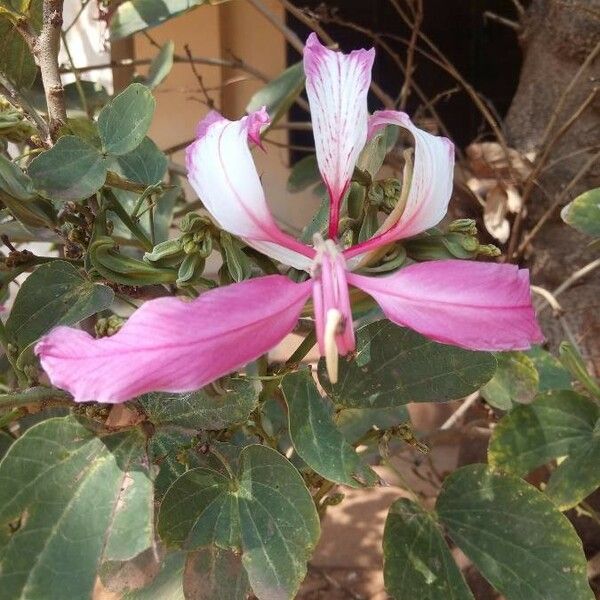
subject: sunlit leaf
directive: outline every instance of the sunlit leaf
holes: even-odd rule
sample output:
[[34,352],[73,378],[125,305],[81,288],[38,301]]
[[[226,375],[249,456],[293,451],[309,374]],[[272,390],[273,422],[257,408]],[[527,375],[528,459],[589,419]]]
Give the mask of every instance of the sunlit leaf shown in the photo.
[[[59,600],[91,597],[99,563],[104,560],[128,560],[152,545],[153,498],[145,451],[145,437],[140,430],[98,434],[73,417],[48,419],[31,428],[13,444],[0,463],[0,588],[5,598],[28,598],[34,600]],[[16,528],[4,538],[5,533],[10,531],[9,524]]]
[[399,499],[391,507],[386,520],[383,541],[384,565],[384,577],[387,592],[396,600],[475,600],[463,578],[443,537],[440,527],[433,516],[408,499]]
[[286,375],[282,382],[282,388],[288,407],[290,437],[299,456],[315,471],[328,480],[354,487],[361,487],[365,485],[373,485],[378,481],[378,477],[349,444],[333,422],[331,407],[327,405],[328,400],[321,397],[312,376],[307,369]]
[[563,208],[561,212],[561,216],[565,222],[581,232],[594,237],[600,237],[600,188],[596,188],[585,192]]
[[259,599],[282,600],[293,598],[306,572],[306,562],[318,540],[320,527],[314,503],[298,472],[288,461],[277,452],[265,446],[251,445],[241,451],[238,470],[228,466],[228,474],[207,468],[198,468],[187,471],[169,488],[160,507],[158,529],[161,536],[168,544],[175,544],[191,550],[214,544],[224,549],[241,550],[243,565],[247,572],[252,589]]
[[515,476],[498,474],[487,469],[485,465],[470,465],[456,471],[446,478],[436,504],[436,510],[450,537],[467,556],[490,583],[508,600],[527,600],[534,598],[549,600],[593,600],[594,596],[587,581],[586,561],[581,542],[570,522],[543,493]]
[[71,135],[65,135],[50,149],[42,153],[32,160],[28,168],[28,173],[36,190],[43,195],[55,200],[82,200],[94,194],[105,182],[108,164],[108,159],[101,154],[96,148],[81,138]]

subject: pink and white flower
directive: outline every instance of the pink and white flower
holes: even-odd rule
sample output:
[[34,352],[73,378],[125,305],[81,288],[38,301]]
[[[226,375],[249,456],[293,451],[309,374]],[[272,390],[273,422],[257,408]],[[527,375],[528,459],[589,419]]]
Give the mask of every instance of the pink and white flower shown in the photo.
[[[434,340],[470,349],[494,351],[524,349],[543,339],[531,304],[528,273],[512,265],[446,260],[409,265],[388,276],[370,277],[351,272],[362,256],[394,241],[413,236],[436,225],[445,216],[452,189],[454,149],[450,141],[418,129],[403,112],[380,111],[369,117],[366,103],[375,51],[358,50],[347,55],[325,48],[312,33],[305,46],[304,63],[319,168],[330,195],[329,239],[316,238],[314,246],[307,246],[280,230],[267,205],[247,140],[260,143],[259,129],[269,121],[264,109],[233,122],[211,112],[198,126],[196,140],[187,150],[188,179],[219,226],[268,256],[311,274],[308,280],[299,284],[280,274],[260,277],[206,292],[190,303],[177,298],[160,298],[143,304],[114,336],[96,340],[81,330],[58,326],[37,344],[36,351],[53,384],[72,393],[76,401],[121,402],[149,391],[189,392],[242,367],[271,349],[292,331],[308,298],[312,295],[318,344],[332,380],[336,380],[338,355],[346,355],[356,349],[348,287],[355,286],[374,298],[390,321],[417,331]],[[369,138],[388,123],[408,130],[415,142],[414,165],[406,204],[399,218],[386,221],[372,239],[344,250],[337,242],[340,209],[358,157]]]

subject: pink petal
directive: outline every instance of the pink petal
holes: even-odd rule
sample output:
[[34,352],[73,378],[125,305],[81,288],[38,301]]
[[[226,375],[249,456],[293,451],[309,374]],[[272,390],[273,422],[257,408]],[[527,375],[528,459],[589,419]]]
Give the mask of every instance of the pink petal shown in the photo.
[[400,270],[390,276],[377,278],[348,274],[348,282],[369,294],[378,302],[388,318],[397,324],[409,327],[434,340],[470,349],[494,351],[527,349],[533,344],[543,341],[543,336],[537,323],[531,301],[528,271],[507,264],[478,263],[456,260],[444,260],[415,264]]
[[233,234],[244,238],[247,243],[294,267],[301,269],[309,268],[314,251],[280,230],[267,206],[263,189],[247,141],[249,137],[260,142],[259,134],[260,126],[268,121],[266,110],[262,109],[237,121],[230,121],[212,112],[198,125],[199,138],[187,148],[186,159],[189,181],[206,208],[223,228]]
[[369,138],[387,124],[398,125],[410,131],[415,141],[415,150],[413,160],[413,171],[406,205],[399,221],[378,232],[372,239],[351,248],[345,253],[347,257],[353,257],[395,240],[411,237],[438,224],[446,214],[453,187],[454,155],[454,145],[446,138],[432,135],[416,127],[405,113],[389,110],[374,112],[369,121]]
[[309,100],[319,169],[331,196],[329,234],[331,238],[336,238],[341,201],[348,187],[356,161],[366,142],[368,117],[367,96],[375,53],[374,49],[353,51],[348,55],[330,50],[320,44],[316,35],[312,33],[308,38],[304,52],[304,68],[306,76],[306,89]]
[[311,281],[298,284],[281,275],[271,275],[208,291],[189,303],[177,298],[161,298],[144,303],[116,334],[110,337],[95,339],[83,331],[65,327],[55,328],[37,344],[35,351],[53,384],[69,391],[77,402],[93,400],[108,403],[117,403],[150,391],[186,392],[195,390],[247,364],[272,348],[292,330],[311,291]]

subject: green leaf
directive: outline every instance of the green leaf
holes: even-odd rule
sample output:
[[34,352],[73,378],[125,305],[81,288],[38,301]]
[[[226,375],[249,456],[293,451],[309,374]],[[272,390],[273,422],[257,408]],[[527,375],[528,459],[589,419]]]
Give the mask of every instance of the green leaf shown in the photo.
[[437,511],[451,538],[496,589],[509,600],[529,600],[533,598],[547,600],[593,600],[594,596],[589,587],[586,574],[586,561],[581,542],[568,519],[560,513],[549,499],[535,488],[517,477],[495,473],[487,469],[485,465],[470,465],[456,471],[446,478],[436,504]]
[[357,352],[354,358],[340,359],[338,384],[331,384],[328,379],[324,359],[320,360],[318,370],[319,380],[330,398],[338,405],[349,408],[388,408],[414,402],[441,402],[465,396],[477,390],[493,376],[496,365],[495,357],[489,353],[470,351],[434,342],[406,328],[398,327],[386,319],[365,325],[357,331]]
[[561,510],[567,510],[575,506],[593,492],[600,486],[600,472],[598,468],[600,461],[600,422],[597,422],[593,432],[585,444],[575,447],[571,447],[567,457],[551,475],[545,490],[547,494]]
[[145,85],[138,83],[133,83],[109,102],[101,111],[98,116],[98,125],[99,133],[105,152],[118,156],[126,154],[138,147],[146,135],[153,117],[155,106],[155,101],[150,91]]
[[384,579],[387,592],[396,600],[475,600],[463,578],[444,539],[439,526],[431,515],[426,512],[415,503],[407,499],[399,499],[391,507],[386,520],[383,539],[384,567]]
[[72,264],[62,261],[54,261],[40,266],[29,276],[21,286],[6,324],[7,333],[22,350],[38,339],[56,325],[72,325],[110,306],[115,295],[109,287],[86,280]]
[[0,72],[18,89],[25,89],[30,88],[35,79],[37,71],[37,67],[27,44],[21,35],[8,19],[4,18],[0,18]]
[[312,243],[314,234],[317,233],[323,233],[327,231],[329,215],[329,201],[328,197],[322,199],[318,209],[307,226],[302,230],[301,240],[307,243]]
[[[153,498],[145,451],[145,435],[138,429],[109,434],[97,434],[73,417],[49,419],[31,428],[12,445],[0,464],[0,586],[5,598],[27,598],[31,600],[59,600],[91,597],[99,563],[104,560],[128,560],[152,545]],[[8,534],[3,545],[2,536],[15,523],[20,523],[19,528]]]
[[149,585],[140,589],[133,590],[128,592],[123,595],[122,600],[185,600],[183,585],[183,574],[187,554],[183,552],[172,552],[167,554],[163,561],[159,572]]
[[495,354],[499,364],[493,377],[481,390],[481,394],[486,401],[494,407],[503,410],[509,410],[514,403],[526,404],[530,403],[538,392],[539,380],[538,372],[533,361],[522,352],[503,352]]
[[539,386],[538,391],[543,392],[552,390],[571,389],[571,377],[568,371],[562,365],[558,359],[549,352],[538,346],[534,346],[529,350],[524,353],[527,357],[531,359],[538,372],[539,380]]
[[171,39],[163,45],[158,53],[151,63],[148,74],[143,83],[151,89],[154,89],[164,81],[169,74],[173,66],[174,43]]
[[367,143],[361,152],[357,161],[356,167],[362,171],[366,171],[374,179],[384,163],[385,157],[395,144],[398,137],[399,128],[396,126],[388,125],[376,133]]
[[151,393],[140,397],[139,401],[148,416],[149,420],[156,425],[170,424],[200,430],[217,430],[224,429],[232,425],[245,422],[258,403],[258,389],[254,381],[244,379],[230,378],[225,383],[226,393],[222,394],[210,392],[208,388],[185,394]]
[[302,191],[311,186],[321,181],[321,177],[318,166],[317,160],[315,154],[310,154],[297,162],[293,167],[288,178],[287,185],[287,190],[291,193],[296,193]]
[[154,0],[127,0],[119,4],[110,22],[110,35],[112,42],[139,31],[159,25],[172,18],[199,6],[218,4],[227,0],[162,0],[158,2]]
[[164,176],[167,169],[168,160],[166,156],[149,137],[145,137],[139,145],[132,151],[118,157],[117,161],[125,177],[131,180],[148,186],[160,182]]
[[335,417],[336,425],[350,443],[356,442],[366,433],[371,429],[376,428],[383,431],[404,423],[410,423],[410,417],[406,406],[402,405],[397,407],[384,408],[380,409],[343,409],[338,411]]
[[158,529],[161,536],[169,544],[181,544],[187,549],[196,549],[212,543],[224,549],[241,550],[243,565],[247,572],[252,589],[259,599],[267,598],[275,600],[293,598],[306,573],[306,562],[318,540],[320,527],[314,503],[299,474],[287,460],[274,450],[263,446],[251,445],[241,450],[239,468],[236,475],[224,475],[217,471],[204,468],[193,469],[185,473],[170,487],[160,507]]
[[600,237],[600,188],[595,188],[580,195],[562,209],[561,216],[564,221],[579,231],[583,233],[597,238]]
[[43,195],[55,200],[82,200],[92,195],[105,183],[108,161],[97,149],[80,137],[65,135],[51,148],[33,159],[28,168],[28,173],[36,190]]
[[327,399],[321,397],[310,371],[304,370],[286,375],[282,381],[282,388],[288,408],[289,430],[292,443],[298,454],[315,472],[329,480],[356,488],[376,484],[379,478],[347,442],[342,434],[334,424],[330,408],[326,403]]
[[260,90],[253,95],[246,107],[246,112],[249,113],[256,111],[265,105],[271,120],[271,126],[277,123],[287,112],[295,100],[304,88],[305,76],[302,62],[298,62],[284,70],[282,73]]
[[503,418],[494,429],[488,451],[488,460],[491,466],[522,476],[553,459],[569,454],[574,450],[587,447],[593,439],[594,426],[600,417],[600,409],[588,399],[572,391],[554,391],[538,396],[532,404],[525,406],[518,406]]
[[224,550],[213,546],[209,546],[196,552],[190,553],[186,563],[184,577],[184,588],[186,597],[196,600],[245,600],[248,592],[248,579],[239,556],[228,550]]

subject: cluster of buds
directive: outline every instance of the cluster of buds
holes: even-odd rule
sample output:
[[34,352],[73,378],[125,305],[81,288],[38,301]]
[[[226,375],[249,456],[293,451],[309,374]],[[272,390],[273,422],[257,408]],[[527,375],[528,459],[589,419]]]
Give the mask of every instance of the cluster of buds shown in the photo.
[[213,250],[212,224],[209,218],[193,213],[188,213],[182,220],[180,226],[182,235],[177,238],[167,240],[156,245],[152,251],[144,255],[144,261],[157,266],[166,267],[178,267],[176,282],[177,286],[182,287],[201,284],[211,287],[212,283],[202,277],[206,260]]
[[15,143],[22,143],[28,140],[35,134],[36,130],[26,119],[22,111],[16,108],[5,99],[4,97],[0,96],[0,137],[4,138],[8,141]]
[[394,178],[382,179],[384,180],[375,181],[367,188],[366,199],[366,204],[374,207],[386,214],[390,214],[396,205],[400,197],[402,186],[400,181]]
[[90,242],[94,223],[94,216],[91,210],[87,206],[70,201],[65,203],[58,215],[59,221],[62,225],[62,229],[65,236],[65,257],[76,260],[81,258]]
[[445,233],[436,228],[431,229],[418,237],[407,241],[405,245],[408,256],[414,260],[421,261],[458,258],[459,259],[470,259],[479,256],[494,257],[499,256],[501,252],[496,246],[489,244],[480,244],[475,220],[470,219],[459,219],[452,222]]
[[114,314],[106,318],[99,318],[95,325],[95,332],[96,338],[107,337],[113,335],[119,331],[126,320]]

